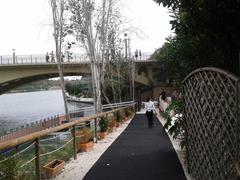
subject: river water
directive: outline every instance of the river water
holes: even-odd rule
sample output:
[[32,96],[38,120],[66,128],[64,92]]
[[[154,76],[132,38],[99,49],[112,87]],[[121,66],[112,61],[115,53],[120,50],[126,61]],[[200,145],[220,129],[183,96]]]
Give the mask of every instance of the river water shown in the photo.
[[[61,90],[53,90],[49,91],[44,91],[32,92],[20,93],[6,94],[0,95],[0,135],[4,131],[11,129],[33,122],[55,115],[64,114],[64,105]],[[79,108],[90,106],[82,103],[70,102],[72,103],[68,103],[69,110],[71,111],[79,110]]]

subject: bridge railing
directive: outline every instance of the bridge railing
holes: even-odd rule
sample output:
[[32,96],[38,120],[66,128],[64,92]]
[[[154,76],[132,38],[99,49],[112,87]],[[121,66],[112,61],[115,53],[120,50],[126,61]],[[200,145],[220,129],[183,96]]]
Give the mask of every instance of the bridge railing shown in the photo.
[[[34,55],[10,55],[0,56],[0,63],[1,65],[20,64],[36,64],[53,63],[57,63],[56,58],[55,56],[52,60],[51,56],[47,61],[46,59],[46,55],[42,54],[36,54]],[[78,62],[89,62],[89,60],[86,54],[75,54],[71,56],[71,58],[64,57],[62,58],[62,62],[67,62],[71,63]]]
[[[34,54],[32,55],[6,55],[0,56],[0,65],[22,64],[39,64],[52,63],[56,63],[56,57],[51,58],[51,55],[47,61],[46,56],[47,55],[41,54]],[[63,56],[62,61],[62,62],[67,63],[75,63],[73,62],[79,63],[90,62],[89,58],[88,58],[87,54],[74,54],[70,56]],[[142,56],[137,56],[131,55],[131,59],[132,59],[135,61],[145,61],[149,59],[152,53],[150,52],[144,52],[140,55]]]
[[149,60],[151,56],[153,53],[151,52],[142,52],[141,55],[139,53],[136,57],[135,52],[131,52],[130,55],[131,59],[133,59],[135,61],[144,61]]

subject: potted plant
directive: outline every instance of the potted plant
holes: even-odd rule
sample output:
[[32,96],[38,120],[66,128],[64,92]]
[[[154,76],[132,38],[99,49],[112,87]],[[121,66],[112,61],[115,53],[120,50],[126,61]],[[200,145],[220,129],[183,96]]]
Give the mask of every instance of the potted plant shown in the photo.
[[43,167],[47,178],[51,178],[57,176],[62,170],[64,166],[65,162],[66,161],[60,160],[54,160],[50,162]]
[[120,127],[122,123],[122,116],[120,112],[118,111],[116,112],[115,113],[116,121],[117,123],[117,127]]
[[114,117],[112,117],[110,122],[109,123],[109,128],[108,129],[109,133],[112,133],[114,130],[116,126],[116,121]]
[[126,108],[124,109],[125,117],[125,121],[127,121],[130,117],[131,114],[130,109]]
[[99,122],[100,132],[99,133],[100,139],[103,139],[107,136],[108,132],[108,121],[107,117],[101,117],[101,118]]
[[120,111],[121,124],[122,123],[126,121],[126,116],[124,111]]
[[77,139],[77,145],[78,151],[85,152],[89,151],[93,148],[94,144],[93,141],[94,135],[93,131],[89,128],[86,127],[82,129],[81,128],[80,133],[78,132],[80,136],[76,137]]

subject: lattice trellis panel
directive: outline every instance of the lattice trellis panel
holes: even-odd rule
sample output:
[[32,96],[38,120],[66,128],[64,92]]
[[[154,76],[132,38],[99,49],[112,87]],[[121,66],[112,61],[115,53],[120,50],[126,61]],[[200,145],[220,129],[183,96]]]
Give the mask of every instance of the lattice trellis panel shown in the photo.
[[203,68],[195,71],[188,75],[186,79],[183,82],[183,92],[185,104],[185,126],[186,134],[187,156],[190,173],[198,180],[235,180],[240,179],[239,169],[240,167],[240,160],[239,155],[240,151],[239,147],[240,141],[239,131],[240,123],[239,124],[240,119],[239,115],[240,107],[239,78],[219,69],[213,68]]

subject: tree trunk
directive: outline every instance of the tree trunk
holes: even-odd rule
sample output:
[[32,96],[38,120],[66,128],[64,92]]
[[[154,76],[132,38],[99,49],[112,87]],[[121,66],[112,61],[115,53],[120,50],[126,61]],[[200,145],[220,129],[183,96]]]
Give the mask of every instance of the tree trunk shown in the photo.
[[92,80],[93,91],[94,101],[95,113],[100,113],[102,112],[101,101],[101,94],[100,81],[99,70],[97,66],[96,62],[91,62],[91,66]]
[[[70,120],[67,103],[65,91],[65,87],[64,82],[62,65],[61,60],[61,53],[63,37],[63,22],[64,4],[64,0],[61,0],[59,3],[59,8],[58,10],[57,1],[55,0],[51,0],[52,13],[53,17],[54,35],[55,45],[56,51],[56,55],[58,70],[59,75],[60,79],[60,85],[61,87],[64,104],[65,114],[67,121],[71,121]],[[58,16],[59,15],[61,16]]]

